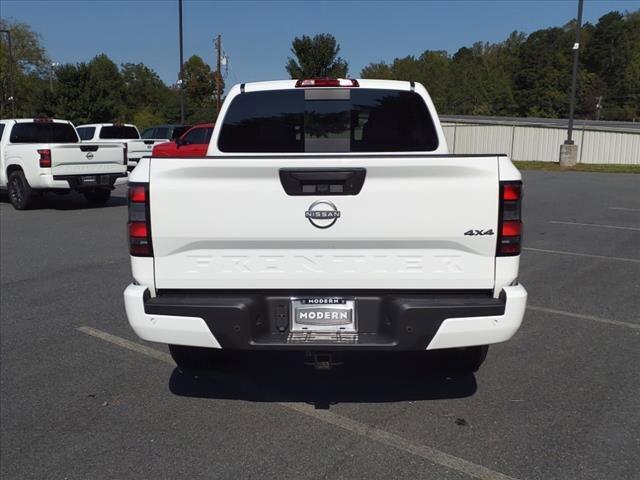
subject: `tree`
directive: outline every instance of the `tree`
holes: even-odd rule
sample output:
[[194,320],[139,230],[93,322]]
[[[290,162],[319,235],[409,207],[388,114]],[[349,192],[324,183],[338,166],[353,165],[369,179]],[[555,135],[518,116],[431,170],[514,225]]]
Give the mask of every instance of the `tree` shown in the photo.
[[605,87],[598,92],[604,97],[604,117],[609,119],[624,118],[631,120],[640,117],[640,10],[624,15],[618,12],[611,12],[601,17],[594,27],[588,43],[585,49],[584,60],[585,67],[603,80]]
[[90,89],[89,80],[90,75],[88,63],[79,63],[77,64],[67,64],[59,66],[56,70],[56,76],[57,82],[53,99],[51,111],[46,112],[48,115],[70,120],[77,124],[89,123],[92,119],[89,114],[91,99],[87,91]]
[[348,68],[348,63],[339,56],[340,47],[333,35],[329,34],[320,34],[313,37],[303,35],[301,38],[295,37],[292,43],[291,51],[296,58],[289,57],[285,68],[292,79],[309,78],[343,78],[347,76]]
[[125,93],[124,86],[124,82],[117,66],[106,54],[100,54],[90,61],[88,65],[89,69],[88,87],[86,94],[90,98],[89,109],[89,115],[93,122],[106,122],[125,121],[126,111],[125,105],[122,101]]
[[[390,63],[372,63],[362,69],[361,76],[365,78],[412,80],[423,83],[428,89],[438,109],[443,113],[482,115],[508,115],[554,117],[562,117],[568,114],[575,21],[571,21],[560,28],[549,28],[536,31],[528,35],[513,31],[505,41],[497,43],[477,43],[470,47],[462,47],[451,57],[445,52],[425,51],[418,59],[412,56],[397,58]],[[588,118],[599,116],[606,119],[632,120],[640,118],[640,10],[628,13],[611,12],[601,17],[595,26],[587,23],[583,28],[581,44],[581,61],[577,89],[577,115]],[[595,108],[599,103],[603,106],[601,111]]]
[[156,113],[152,111],[147,107],[142,107],[142,108],[133,113],[132,117],[128,117],[133,124],[137,126],[140,131],[141,131],[151,126],[165,123],[165,118],[160,114]]
[[123,80],[124,102],[129,113],[145,109],[151,112],[158,112],[162,110],[162,106],[166,101],[169,94],[169,89],[155,72],[143,64],[126,63],[121,65],[120,74]]
[[[215,91],[215,77],[209,65],[205,63],[203,59],[197,55],[193,55],[185,63],[183,68],[184,74],[184,87],[185,91],[187,120],[190,123],[212,122],[215,118],[216,114],[214,95]],[[220,88],[224,91],[224,83]]]
[[127,110],[123,101],[125,95],[123,79],[116,64],[102,53],[87,63],[68,64],[57,67],[56,72],[57,83],[54,93],[54,116],[71,120],[75,123],[97,123],[121,121],[127,121]]
[[2,34],[0,41],[0,117],[8,117],[11,111],[10,98],[10,72],[13,72],[14,88],[14,99],[17,116],[31,116],[38,109],[37,102],[40,90],[44,88],[43,83],[45,77],[49,74],[50,62],[42,45],[40,36],[31,30],[29,26],[23,23],[13,22],[0,18],[0,29],[9,30],[11,34],[13,64],[9,65],[8,45],[6,35]]

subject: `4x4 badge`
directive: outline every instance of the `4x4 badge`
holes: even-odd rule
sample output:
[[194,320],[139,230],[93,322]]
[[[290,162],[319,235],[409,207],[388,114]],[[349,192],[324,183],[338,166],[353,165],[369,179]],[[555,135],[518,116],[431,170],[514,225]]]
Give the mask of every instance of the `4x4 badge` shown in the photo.
[[464,235],[469,236],[477,236],[494,235],[494,233],[492,229],[487,230],[477,229],[474,229],[464,232]]
[[318,228],[323,229],[331,227],[341,215],[340,211],[337,208],[332,202],[325,200],[319,200],[314,202],[313,202],[305,213],[305,216],[311,224]]

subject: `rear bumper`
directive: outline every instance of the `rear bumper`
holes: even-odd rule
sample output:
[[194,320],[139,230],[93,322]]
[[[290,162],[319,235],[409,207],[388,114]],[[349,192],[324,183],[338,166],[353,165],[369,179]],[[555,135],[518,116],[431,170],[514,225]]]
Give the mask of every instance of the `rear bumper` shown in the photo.
[[[343,296],[357,299],[358,334],[314,333],[290,333],[289,297],[301,292],[165,292],[152,299],[146,287],[130,284],[124,292],[125,307],[129,323],[140,338],[150,341],[173,344],[241,350],[417,350],[451,348],[498,343],[510,339],[518,329],[523,319],[527,296],[526,290],[520,285],[505,287],[497,300],[486,293],[390,292],[314,292],[314,296]],[[288,318],[283,322],[281,317],[283,310]]]
[[130,172],[136,167],[140,160],[139,156],[135,158],[128,158],[127,167],[127,171]]
[[[113,188],[117,180],[121,178],[126,178],[127,174],[126,172],[119,173],[94,174],[78,175],[53,175],[53,181],[66,181],[68,185],[68,188],[75,190],[80,190],[98,188]],[[94,181],[88,182],[87,179],[90,179]]]

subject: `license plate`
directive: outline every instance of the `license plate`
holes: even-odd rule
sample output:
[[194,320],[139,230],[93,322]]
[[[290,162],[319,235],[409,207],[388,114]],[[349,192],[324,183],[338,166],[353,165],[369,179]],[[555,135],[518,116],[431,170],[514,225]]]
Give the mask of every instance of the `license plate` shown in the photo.
[[292,331],[335,331],[356,332],[355,300],[349,299],[330,297],[311,297],[309,298],[300,298],[292,299],[292,306],[291,310],[293,315],[292,327]]
[[80,178],[82,184],[96,184],[97,182],[97,176],[95,175],[82,175]]

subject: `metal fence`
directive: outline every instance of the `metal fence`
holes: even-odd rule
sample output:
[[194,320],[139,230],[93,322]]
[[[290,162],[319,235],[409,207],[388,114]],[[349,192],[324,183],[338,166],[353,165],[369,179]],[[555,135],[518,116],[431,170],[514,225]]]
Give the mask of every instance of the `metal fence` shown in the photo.
[[[480,119],[449,117],[443,117],[443,129],[451,153],[506,153],[512,160],[557,162],[559,158],[559,148],[566,138],[566,127],[557,124],[517,119],[494,121],[485,117]],[[573,139],[578,146],[578,162],[594,164],[640,164],[640,125],[631,125],[612,124],[608,127],[605,122],[600,122],[596,125],[576,125]]]

